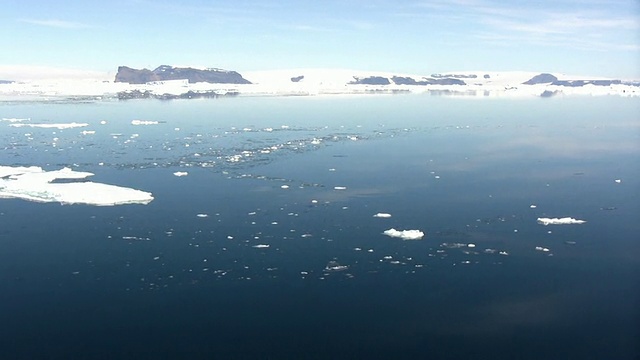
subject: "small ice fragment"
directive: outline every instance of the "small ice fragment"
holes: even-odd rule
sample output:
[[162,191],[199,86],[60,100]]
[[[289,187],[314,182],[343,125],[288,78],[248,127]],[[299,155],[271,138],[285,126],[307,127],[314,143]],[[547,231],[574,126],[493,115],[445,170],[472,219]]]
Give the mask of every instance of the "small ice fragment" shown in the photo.
[[390,218],[391,216],[391,214],[387,213],[378,213],[374,215],[373,216],[373,217],[380,218]]
[[621,183],[622,180],[620,179],[615,179],[615,181],[614,179],[615,183]]
[[333,172],[337,170],[335,168],[331,168],[327,170],[331,172]]
[[197,214],[196,216],[201,218],[205,218],[208,217],[208,214],[200,213],[201,214]]
[[502,255],[507,256],[509,255],[507,251],[500,251],[499,254]]
[[470,248],[474,248],[477,246],[475,244],[471,243],[470,243],[466,246]]
[[92,131],[88,130],[84,130],[86,131],[83,131],[80,133],[84,135],[95,134],[95,131],[91,130]]
[[423,231],[417,230],[402,230],[400,231],[393,228],[386,230],[382,233],[384,234],[391,237],[396,237],[400,238],[404,240],[417,240],[421,239],[424,235]]
[[284,189],[289,189],[289,186],[287,185],[281,185],[281,188]]
[[231,240],[235,237],[229,235],[228,237],[227,235],[227,239]]
[[154,260],[159,260],[160,258],[161,257],[157,256],[152,259]]
[[315,204],[319,202],[318,201],[314,199],[310,201],[312,202],[311,203]]
[[550,250],[548,248],[539,246],[537,246],[536,245],[535,250],[545,252],[549,252]]
[[436,179],[440,179],[440,177],[441,176],[437,175],[433,177]]
[[356,251],[361,251],[362,249],[358,247],[357,247],[352,250]]
[[103,120],[99,122],[101,123],[100,124],[104,125],[107,124],[107,121]]
[[271,246],[267,244],[257,244],[259,245],[254,245],[253,248],[268,248]]
[[325,267],[325,271],[334,272],[343,271],[349,268],[345,265],[340,265],[338,262],[334,261],[330,261]]
[[587,222],[584,220],[579,220],[569,217],[565,217],[563,218],[538,218],[537,221],[539,224],[547,226],[548,225],[555,225],[576,224],[583,224]]
[[532,205],[531,203],[530,208],[533,209],[537,208],[537,205],[533,204]]
[[179,172],[174,172],[173,175],[177,177],[187,176],[188,174],[188,172],[183,172],[177,171]]
[[344,186],[336,186],[335,185],[334,190],[345,190],[348,189]]

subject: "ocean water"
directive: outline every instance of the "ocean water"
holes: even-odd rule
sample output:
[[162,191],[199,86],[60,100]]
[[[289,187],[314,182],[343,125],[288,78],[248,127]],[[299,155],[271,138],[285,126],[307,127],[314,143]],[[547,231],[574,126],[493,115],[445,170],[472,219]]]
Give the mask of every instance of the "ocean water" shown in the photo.
[[[87,127],[66,129],[12,127],[9,120],[0,121],[0,166],[40,166],[49,171],[67,167],[96,174],[90,180],[152,192],[155,199],[147,205],[101,207],[0,199],[0,359],[274,359],[381,358],[484,359],[636,359],[640,353],[640,109],[638,99],[614,97],[569,97],[509,99],[439,97],[426,95],[372,95],[336,97],[243,97],[177,101],[1,102],[0,118],[27,118],[26,123],[89,123]],[[403,240],[382,234],[388,229],[424,231],[422,240]],[[570,217],[587,221],[583,224],[542,226],[539,218]],[[151,125],[132,125],[131,120],[158,121]],[[391,213],[389,218],[373,217],[378,213]]]

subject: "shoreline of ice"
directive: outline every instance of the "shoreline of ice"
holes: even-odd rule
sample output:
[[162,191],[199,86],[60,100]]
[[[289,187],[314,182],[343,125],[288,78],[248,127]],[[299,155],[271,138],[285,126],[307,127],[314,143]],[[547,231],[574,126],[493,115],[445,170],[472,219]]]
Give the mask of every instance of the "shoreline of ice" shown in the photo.
[[89,172],[78,172],[66,167],[59,170],[47,171],[38,166],[22,167],[0,166],[0,198],[12,198],[44,203],[51,202],[57,202],[63,204],[81,204],[99,206],[110,206],[130,204],[148,204],[154,199],[151,193],[125,187],[88,181],[84,182],[69,182],[57,183],[53,181],[62,179],[71,180],[80,180],[95,175]]
[[[118,83],[104,79],[71,79],[27,80],[0,85],[0,101],[41,101],[65,99],[76,100],[118,99],[123,94],[147,94],[159,98],[184,97],[184,98],[228,96],[300,96],[390,94],[406,93],[472,97],[540,97],[580,95],[596,96],[611,95],[630,97],[640,96],[640,86],[635,86],[633,82],[612,84],[607,86],[588,84],[581,86],[571,86],[544,84],[527,85],[522,83],[539,74],[532,72],[467,72],[456,72],[454,74],[477,77],[465,79],[466,85],[407,85],[387,84],[383,85],[355,84],[353,80],[380,77],[391,78],[395,76],[416,79],[425,78],[419,75],[382,72],[370,72],[351,70],[321,69],[292,69],[288,70],[252,71],[242,74],[253,84],[190,83],[186,80],[161,81],[143,84]],[[554,74],[561,80],[572,80],[576,78],[562,74]],[[301,80],[295,82],[291,79],[302,76]]]

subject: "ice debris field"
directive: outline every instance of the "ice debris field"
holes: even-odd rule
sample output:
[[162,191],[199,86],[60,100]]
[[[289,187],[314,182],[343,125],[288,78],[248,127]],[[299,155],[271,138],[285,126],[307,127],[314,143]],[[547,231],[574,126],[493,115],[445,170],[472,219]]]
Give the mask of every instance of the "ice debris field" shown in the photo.
[[[440,266],[470,266],[476,264],[501,265],[509,255],[530,256],[554,256],[556,247],[576,244],[543,239],[534,246],[503,241],[481,244],[482,240],[463,232],[488,224],[582,225],[588,221],[569,217],[547,217],[543,206],[523,203],[522,208],[532,213],[521,221],[508,216],[491,219],[481,219],[458,230],[437,229],[426,219],[409,223],[394,213],[344,205],[340,198],[358,196],[358,189],[325,179],[321,181],[264,175],[256,171],[258,166],[271,164],[277,160],[342,144],[390,139],[423,129],[383,127],[368,128],[335,126],[306,127],[289,125],[275,125],[267,127],[222,127],[196,131],[154,120],[133,120],[114,128],[110,120],[62,123],[24,118],[1,118],[3,159],[13,159],[13,163],[0,165],[0,197],[38,202],[103,206],[149,205],[166,195],[128,187],[85,180],[95,174],[123,170],[166,169],[166,177],[185,181],[209,171],[228,179],[264,182],[272,191],[295,194],[296,201],[277,205],[272,209],[254,208],[240,216],[236,213],[207,213],[194,210],[190,217],[198,221],[197,225],[168,225],[162,232],[142,231],[131,224],[134,220],[123,216],[118,220],[121,225],[111,231],[107,238],[132,245],[172,239],[180,234],[194,259],[176,272],[159,270],[170,267],[176,261],[167,253],[151,254],[148,259],[149,275],[126,289],[153,290],[178,284],[184,286],[208,279],[245,280],[294,276],[303,279],[352,278],[358,275],[390,271],[413,273]],[[372,230],[361,238],[340,242],[345,227],[330,229],[308,225],[309,219],[330,218],[329,213],[345,218],[361,216]],[[301,261],[291,264],[285,258],[300,251],[300,244],[315,247],[325,243],[324,260],[320,265]],[[469,127],[448,126],[432,128],[428,131],[459,131]],[[325,175],[341,172],[338,166],[330,165],[324,169]],[[162,133],[151,136],[145,129],[162,129]],[[432,171],[432,181],[444,181],[437,172]],[[253,259],[255,265],[246,265],[241,257]],[[241,227],[225,225],[240,220]],[[510,234],[518,234],[518,228],[514,225]],[[73,271],[72,276],[80,276],[82,271]],[[554,232],[544,230],[547,236],[552,237]],[[333,248],[337,256],[329,255]]]

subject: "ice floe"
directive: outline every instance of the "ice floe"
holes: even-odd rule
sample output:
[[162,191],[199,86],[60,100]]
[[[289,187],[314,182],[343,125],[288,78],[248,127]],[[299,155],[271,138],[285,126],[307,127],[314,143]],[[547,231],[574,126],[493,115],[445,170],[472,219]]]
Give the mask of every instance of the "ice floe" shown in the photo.
[[391,214],[387,213],[378,213],[374,215],[373,216],[373,217],[380,218],[390,218],[391,216]]
[[159,122],[158,121],[140,120],[132,120],[131,123],[133,125],[152,125],[159,124]]
[[95,174],[88,172],[78,172],[66,167],[56,171],[46,171],[37,166],[23,167],[0,166],[0,198],[15,198],[38,202],[58,202],[64,204],[83,204],[101,206],[109,206],[127,204],[147,204],[154,199],[151,193],[129,188],[106,184],[87,181],[83,182],[75,182],[55,183],[54,180],[59,179],[75,180],[84,179]]
[[256,244],[258,245],[254,245],[253,248],[268,248],[271,246],[267,244]]
[[179,172],[174,172],[173,175],[177,177],[187,176],[188,174],[188,172],[184,172],[178,171]]
[[393,228],[386,230],[382,233],[384,234],[391,237],[395,237],[400,238],[404,240],[418,240],[423,238],[424,237],[424,233],[422,231],[418,230],[397,230]]
[[42,128],[52,128],[61,130],[66,129],[72,128],[85,127],[89,125],[88,123],[79,123],[74,122],[70,123],[17,123],[13,123],[8,126],[15,127],[21,127]]
[[584,220],[580,220],[569,217],[565,217],[563,218],[538,218],[537,221],[539,224],[547,226],[548,225],[555,225],[576,224],[583,224],[587,222]]

